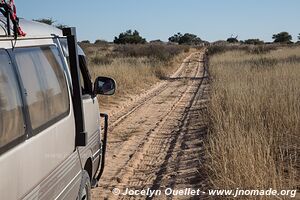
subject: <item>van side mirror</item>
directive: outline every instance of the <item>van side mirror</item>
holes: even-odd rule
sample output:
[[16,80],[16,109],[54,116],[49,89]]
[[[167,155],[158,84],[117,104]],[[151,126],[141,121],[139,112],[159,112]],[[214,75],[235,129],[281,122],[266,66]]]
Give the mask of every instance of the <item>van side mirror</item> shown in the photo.
[[113,95],[115,93],[116,87],[116,83],[114,79],[106,77],[97,77],[94,84],[94,94],[105,95]]

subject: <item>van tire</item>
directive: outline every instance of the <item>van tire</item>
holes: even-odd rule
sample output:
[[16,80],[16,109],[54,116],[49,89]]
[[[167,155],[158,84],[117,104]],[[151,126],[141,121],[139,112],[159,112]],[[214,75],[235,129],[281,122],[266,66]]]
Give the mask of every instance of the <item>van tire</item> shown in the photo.
[[87,171],[85,170],[83,170],[82,174],[81,185],[80,183],[80,188],[77,199],[80,200],[91,200],[91,184],[89,175]]

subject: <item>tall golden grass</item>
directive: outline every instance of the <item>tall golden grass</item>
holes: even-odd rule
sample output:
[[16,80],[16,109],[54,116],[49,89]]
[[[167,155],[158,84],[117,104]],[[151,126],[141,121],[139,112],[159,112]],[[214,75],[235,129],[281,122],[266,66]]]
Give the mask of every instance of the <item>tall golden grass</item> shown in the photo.
[[300,48],[289,48],[285,47],[263,54],[254,54],[243,50],[229,51],[212,56],[210,62],[210,71],[212,79],[211,92],[211,99],[209,107],[211,125],[208,137],[208,147],[210,179],[213,187],[221,189],[280,189],[299,189],[300,183],[300,105]]
[[134,95],[140,94],[148,89],[156,83],[168,76],[178,68],[183,59],[189,52],[189,48],[187,47],[176,45],[153,44],[137,45],[112,45],[108,46],[94,45],[84,45],[83,47],[88,56],[89,66],[93,79],[98,76],[106,76],[114,78],[117,83],[117,91],[114,97],[100,97],[100,105],[105,109],[114,104],[122,104],[123,100],[130,98]]

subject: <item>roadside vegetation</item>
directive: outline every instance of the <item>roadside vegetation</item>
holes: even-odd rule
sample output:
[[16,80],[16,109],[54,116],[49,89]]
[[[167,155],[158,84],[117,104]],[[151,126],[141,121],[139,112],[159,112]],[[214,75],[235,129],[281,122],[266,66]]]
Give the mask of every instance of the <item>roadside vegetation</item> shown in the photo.
[[[210,183],[213,188],[226,189],[270,189],[299,189],[300,183],[300,162],[299,157],[300,151],[299,147],[300,139],[300,47],[255,47],[251,46],[235,49],[220,49],[216,47],[208,49],[211,55],[210,64],[210,70],[212,81],[209,108],[211,122],[207,145],[208,149],[208,168],[210,176]],[[280,199],[285,198],[280,195]]]
[[145,91],[159,81],[166,78],[175,71],[182,61],[182,59],[190,52],[190,47],[181,45],[153,44],[133,44],[119,45],[103,43],[99,44],[80,43],[87,55],[89,66],[93,79],[97,76],[108,76],[114,78],[118,85],[117,93],[113,99],[109,97],[102,97],[101,105],[103,106],[114,103],[126,101],[133,95],[139,94]]

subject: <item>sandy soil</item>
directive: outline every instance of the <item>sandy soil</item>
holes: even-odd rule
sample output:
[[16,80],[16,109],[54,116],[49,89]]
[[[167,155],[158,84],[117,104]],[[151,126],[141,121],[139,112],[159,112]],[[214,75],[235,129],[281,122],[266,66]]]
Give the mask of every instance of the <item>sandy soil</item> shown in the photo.
[[138,190],[146,189],[157,190],[164,190],[165,188],[180,189],[191,188],[205,190],[206,175],[202,169],[205,161],[203,142],[207,131],[207,118],[206,107],[208,88],[208,76],[204,56],[204,51],[192,54],[184,60],[182,64],[174,74],[170,78],[159,83],[146,93],[138,98],[135,102],[116,113],[110,118],[109,139],[105,171],[101,180],[98,188],[93,189],[92,193],[93,199],[186,199],[199,199],[199,196],[163,196],[165,195],[151,197],[143,196],[131,196],[115,195],[111,192],[114,188],[118,188],[123,192],[126,188]]

